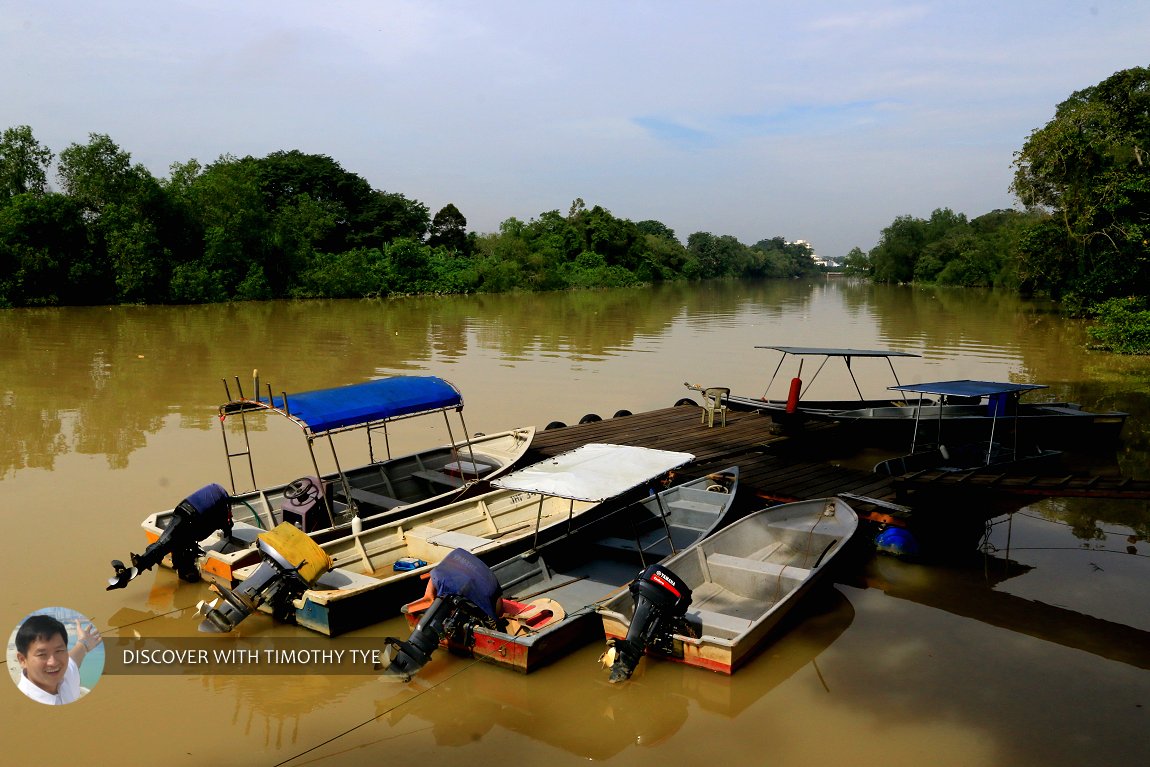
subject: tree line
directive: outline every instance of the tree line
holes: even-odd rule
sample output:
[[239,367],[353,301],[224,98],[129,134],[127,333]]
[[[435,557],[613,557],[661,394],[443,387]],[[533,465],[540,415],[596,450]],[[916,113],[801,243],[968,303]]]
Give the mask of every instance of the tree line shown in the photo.
[[[464,214],[451,203],[432,215],[427,205],[398,193],[379,190],[328,156],[291,151],[274,152],[263,158],[224,156],[206,166],[194,160],[172,164],[168,178],[156,178],[105,134],[90,134],[87,144],[72,144],[56,155],[36,139],[29,125],[7,128],[0,137],[0,307],[158,303],[197,303],[284,298],[340,298],[625,286],[652,282],[730,277],[795,277],[818,272],[809,246],[775,237],[747,246],[731,236],[697,232],[681,243],[671,229],[656,220],[633,222],[577,199],[565,214],[552,210],[526,222],[509,217],[494,234],[469,232]],[[48,181],[54,161],[58,191]]]
[[1014,157],[1012,191],[1022,204],[1022,210],[998,210],[971,220],[944,207],[934,211],[929,219],[901,216],[883,230],[878,244],[867,254],[855,247],[844,261],[847,271],[882,282],[924,282],[970,286],[996,286],[1055,298],[1071,315],[1093,317],[1098,321],[1089,331],[1101,347],[1117,351],[1150,353],[1150,68],[1140,67],[1117,72],[1096,85],[1077,91],[1056,107],[1054,116],[1044,127],[1034,130]]

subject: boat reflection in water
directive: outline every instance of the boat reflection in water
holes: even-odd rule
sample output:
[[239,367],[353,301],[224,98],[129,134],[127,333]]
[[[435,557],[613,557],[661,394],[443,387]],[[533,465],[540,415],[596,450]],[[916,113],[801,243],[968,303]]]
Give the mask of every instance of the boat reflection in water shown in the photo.
[[[667,740],[684,726],[694,708],[730,719],[737,718],[810,663],[818,675],[817,658],[847,630],[856,615],[850,601],[835,587],[813,593],[787,617],[786,632],[750,661],[737,677],[703,672],[676,664],[643,664],[628,685],[610,685],[603,676],[597,658],[602,646],[586,646],[557,663],[529,675],[516,675],[478,661],[455,658],[428,667],[407,685],[392,683],[394,690],[419,690],[419,695],[378,700],[376,714],[394,728],[414,718],[430,723],[436,746],[463,746],[487,737],[523,736],[584,759],[602,760],[617,756],[631,747],[653,747]],[[392,738],[384,737],[365,748],[378,748],[381,762],[394,746]]]

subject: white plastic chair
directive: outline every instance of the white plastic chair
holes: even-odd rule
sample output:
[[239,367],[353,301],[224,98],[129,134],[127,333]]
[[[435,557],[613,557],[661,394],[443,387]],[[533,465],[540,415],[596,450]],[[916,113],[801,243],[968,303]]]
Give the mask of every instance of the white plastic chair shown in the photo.
[[719,415],[721,426],[727,425],[725,420],[730,392],[730,388],[720,387],[710,387],[702,390],[703,408],[701,423],[707,423],[708,427],[713,427],[716,414]]

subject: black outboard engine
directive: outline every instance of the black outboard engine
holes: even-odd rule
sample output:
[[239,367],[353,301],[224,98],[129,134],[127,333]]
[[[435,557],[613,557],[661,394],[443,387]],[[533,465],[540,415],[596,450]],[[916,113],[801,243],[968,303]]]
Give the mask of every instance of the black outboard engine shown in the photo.
[[199,603],[198,610],[206,618],[199,627],[201,631],[226,633],[234,630],[239,623],[265,603],[271,605],[274,619],[290,622],[295,618],[293,600],[298,599],[318,578],[332,568],[332,561],[325,551],[307,535],[290,523],[285,522],[258,537],[257,546],[262,562],[252,575],[234,590],[217,584],[222,599]]
[[454,549],[432,570],[427,596],[434,598],[406,642],[392,636],[385,639],[386,644],[394,650],[394,656],[384,673],[408,681],[426,664],[444,637],[451,637],[463,644],[470,644],[470,628],[476,624],[498,629],[502,589],[492,571],[480,560],[465,549]]
[[673,649],[673,633],[682,625],[684,615],[691,602],[692,594],[690,588],[673,572],[656,563],[647,567],[628,587],[636,603],[626,637],[622,640],[613,640],[614,657],[609,682],[614,683],[629,679],[646,649],[670,654]]
[[174,568],[182,579],[189,582],[200,581],[200,576],[195,564],[197,557],[204,553],[198,544],[217,530],[230,537],[232,529],[231,497],[221,485],[213,483],[198,490],[177,505],[167,526],[157,541],[149,545],[141,555],[131,554],[132,567],[126,567],[122,561],[113,559],[114,576],[108,579],[107,590],[123,588],[142,572],[150,569],[170,553]]

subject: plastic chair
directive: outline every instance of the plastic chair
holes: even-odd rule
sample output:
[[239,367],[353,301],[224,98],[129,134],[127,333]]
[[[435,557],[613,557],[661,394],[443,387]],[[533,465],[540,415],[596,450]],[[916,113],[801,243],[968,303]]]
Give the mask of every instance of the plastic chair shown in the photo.
[[730,393],[730,389],[723,387],[710,387],[702,390],[703,410],[701,421],[707,423],[709,427],[713,427],[716,414],[720,417],[721,426],[726,426],[726,415]]

